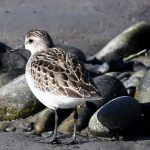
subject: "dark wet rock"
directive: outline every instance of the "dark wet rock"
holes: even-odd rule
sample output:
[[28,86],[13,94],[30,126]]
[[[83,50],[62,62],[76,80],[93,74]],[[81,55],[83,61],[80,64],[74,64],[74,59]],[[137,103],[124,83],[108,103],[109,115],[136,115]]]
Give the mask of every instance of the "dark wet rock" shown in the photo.
[[100,65],[87,64],[84,64],[86,69],[89,73],[92,78],[93,78],[97,76],[103,75],[103,73],[99,71],[97,71],[97,67]]
[[101,66],[100,65],[98,69],[97,67],[97,70],[103,73],[109,72],[112,71],[118,71],[122,69],[124,65],[124,63],[122,59],[113,59],[107,62],[104,62]]
[[141,62],[137,61],[128,61],[130,62],[126,62],[125,61],[123,70],[136,72],[137,71],[142,70],[146,70],[146,66]]
[[120,74],[117,76],[117,80],[118,79],[123,82],[124,81],[125,81],[131,76],[131,72],[124,72]]
[[127,91],[122,82],[116,78],[112,76],[104,75],[94,78],[94,81],[99,90],[101,94],[104,99],[103,104],[104,104],[109,101],[115,98],[120,96],[124,96],[128,95],[127,92]]
[[86,61],[86,57],[82,50],[79,49],[75,47],[67,45],[63,45],[57,44],[54,46],[57,47],[61,48],[67,52],[69,52],[77,56],[78,58],[81,62],[85,62]]
[[121,96],[123,97],[119,97],[110,101],[99,109],[91,118],[89,124],[89,128],[92,133],[99,135],[106,133],[107,134],[110,130],[113,131],[121,131],[132,128],[136,123],[140,117],[141,109],[140,104],[136,100],[131,97],[127,96]]
[[0,87],[6,84],[10,81],[19,76],[20,75],[24,74],[25,70],[24,72],[24,69],[15,69],[11,70],[5,70],[0,72]]
[[112,40],[102,49],[96,54],[88,59],[88,61],[92,61],[96,60],[102,62],[108,61],[114,58],[119,57],[125,57],[138,52],[144,49],[148,49],[150,47],[149,40],[148,41],[150,34],[150,24],[145,22],[140,22],[128,28],[127,29]]
[[13,52],[12,54],[11,49],[11,48],[6,45],[2,43],[0,43],[0,68],[1,68],[5,69],[4,68],[8,70],[11,69],[24,69],[26,65],[27,59],[25,57],[20,54],[16,52],[17,53]]
[[145,74],[143,78],[141,80],[137,88],[135,93],[135,97],[142,105],[142,112],[145,114],[149,115],[150,111],[150,89],[149,91],[150,87],[150,68]]
[[25,77],[25,75],[22,75],[18,77],[11,82],[10,82],[2,87],[0,91],[0,120],[13,120],[19,118],[25,118],[37,112],[43,108],[43,106],[35,97],[30,90],[27,84]]

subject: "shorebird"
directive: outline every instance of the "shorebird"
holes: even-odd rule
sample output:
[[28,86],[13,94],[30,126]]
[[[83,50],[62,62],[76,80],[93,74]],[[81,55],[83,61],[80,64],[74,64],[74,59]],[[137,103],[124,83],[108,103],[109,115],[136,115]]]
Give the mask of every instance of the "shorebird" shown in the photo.
[[[72,143],[76,143],[76,124],[78,117],[77,109],[76,107],[82,103],[86,101],[91,101],[98,100],[102,99],[101,95],[90,76],[89,75],[84,66],[78,59],[75,55],[66,52],[62,49],[58,48],[55,48],[52,40],[49,34],[45,31],[36,29],[32,29],[26,34],[25,39],[25,43],[21,46],[24,46],[25,50],[28,50],[32,53],[26,65],[25,73],[27,82],[31,90],[38,100],[45,105],[45,106],[54,110],[55,118],[55,124],[54,133],[52,138],[51,143],[61,143],[57,137],[57,129],[58,123],[57,125],[58,120],[57,109],[60,108],[75,108],[74,115],[74,129],[72,139]],[[15,49],[14,51],[19,50]]]

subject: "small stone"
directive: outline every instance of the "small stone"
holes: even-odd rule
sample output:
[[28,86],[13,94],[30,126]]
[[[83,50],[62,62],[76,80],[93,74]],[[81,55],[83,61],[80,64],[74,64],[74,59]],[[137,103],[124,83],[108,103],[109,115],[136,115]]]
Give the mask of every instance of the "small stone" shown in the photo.
[[34,128],[34,123],[32,122],[26,122],[24,125],[23,131],[26,132],[31,132]]
[[7,131],[5,132],[15,132],[16,130],[16,128],[12,126],[11,127],[7,127],[5,130]]

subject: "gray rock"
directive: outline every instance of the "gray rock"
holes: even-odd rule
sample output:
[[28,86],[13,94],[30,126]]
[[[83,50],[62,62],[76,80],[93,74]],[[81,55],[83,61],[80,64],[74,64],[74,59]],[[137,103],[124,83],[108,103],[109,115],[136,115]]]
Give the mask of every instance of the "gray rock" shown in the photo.
[[140,82],[141,78],[143,78],[143,77],[145,73],[145,71],[144,70],[140,70],[140,71],[135,72],[130,78],[123,83],[126,88],[135,87],[137,87]]
[[104,99],[103,105],[104,104],[109,101],[115,98],[120,96],[124,96],[128,95],[127,92],[126,88],[124,87],[123,83],[116,78],[112,76],[104,75],[100,76],[99,76],[95,78],[94,77],[94,81],[99,90],[101,94]]
[[140,22],[128,28],[127,29],[112,40],[102,49],[96,54],[88,59],[88,61],[94,60],[95,59],[99,61],[104,62],[113,59],[117,57],[125,57],[138,52],[144,49],[148,49],[150,46],[150,45],[147,39],[149,38],[150,34],[150,24],[145,22]]
[[89,124],[89,128],[91,132],[95,134],[107,133],[110,131],[108,130],[117,131],[121,131],[133,127],[139,118],[140,116],[141,111],[140,104],[136,100],[131,97],[127,96],[121,96],[123,97],[119,97],[110,101],[99,109],[91,118]]
[[150,103],[150,68],[145,74],[137,88],[135,95],[135,97],[140,103],[144,104],[148,103],[146,104]]
[[18,76],[24,74],[25,70],[24,72],[24,69],[12,69],[14,70],[10,70],[2,71],[0,73],[0,87],[6,84],[10,81],[17,77]]
[[24,118],[29,116],[39,111],[43,108],[43,106],[35,97],[30,90],[27,84],[25,77],[25,75],[22,75],[5,85],[0,89],[0,120],[13,120],[19,118]]
[[142,107],[142,113],[146,115],[146,116],[150,116],[150,68],[145,74],[143,78],[141,80],[136,89],[136,91],[134,97],[141,103]]
[[7,69],[7,70],[12,69],[24,69],[26,65],[27,60],[24,56],[19,53],[15,52],[17,53],[11,52],[11,48],[6,45],[2,43],[0,43],[0,68]]

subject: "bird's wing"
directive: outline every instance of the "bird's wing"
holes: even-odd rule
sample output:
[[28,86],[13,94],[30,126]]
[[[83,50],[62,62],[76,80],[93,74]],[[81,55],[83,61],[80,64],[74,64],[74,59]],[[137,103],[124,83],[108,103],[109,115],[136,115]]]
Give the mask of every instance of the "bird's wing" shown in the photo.
[[45,91],[52,93],[56,95],[62,95],[74,98],[93,99],[99,99],[101,96],[93,81],[89,76],[85,68],[73,54],[67,53],[58,48],[50,48],[48,51],[37,54],[31,62],[31,73],[33,77],[35,84],[40,90]]

